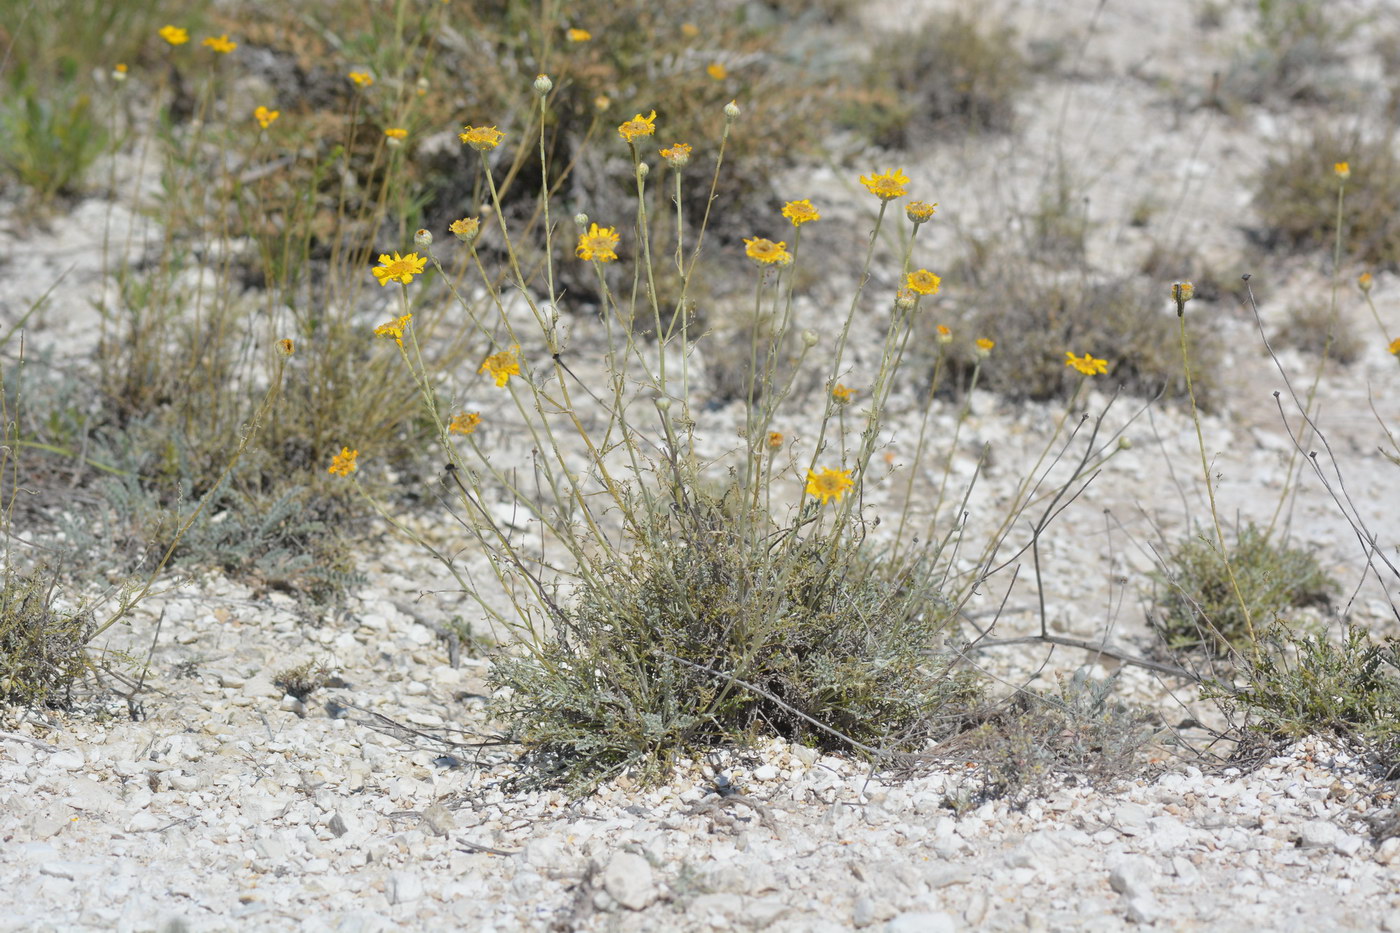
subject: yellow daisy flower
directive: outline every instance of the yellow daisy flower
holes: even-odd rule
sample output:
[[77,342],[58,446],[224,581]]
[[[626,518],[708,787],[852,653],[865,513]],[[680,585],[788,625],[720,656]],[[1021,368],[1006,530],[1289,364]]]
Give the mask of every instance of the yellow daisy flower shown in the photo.
[[1394,355],[1400,355],[1400,338],[1397,338],[1388,345],[1388,352]]
[[1074,369],[1084,375],[1089,376],[1107,373],[1107,361],[1103,359],[1097,359],[1086,353],[1082,358],[1076,356],[1073,352],[1066,351],[1066,366]]
[[906,205],[906,216],[917,225],[926,222],[936,213],[937,202],[914,201]]
[[975,341],[975,345],[978,355],[984,357],[988,356],[995,345],[995,341],[987,338],[979,338]]
[[770,449],[776,450],[781,448],[785,438],[781,432],[773,431],[768,434],[767,444]]
[[1336,175],[1339,179],[1345,180],[1349,178],[1351,173],[1349,163],[1345,161],[1341,161],[1334,164],[1333,168]]
[[675,167],[680,168],[688,164],[691,158],[692,148],[689,144],[681,143],[675,143],[670,148],[658,150],[660,155]]
[[172,25],[166,25],[157,32],[159,36],[172,46],[178,46],[187,43],[189,39],[188,31],[184,28],[176,27]]
[[472,243],[480,233],[480,221],[475,218],[464,218],[452,222],[449,226],[449,231],[461,241],[465,243]]
[[395,251],[392,258],[387,254],[381,254],[379,258],[380,267],[372,269],[373,274],[382,286],[386,286],[393,281],[398,281],[405,285],[410,284],[414,275],[423,273],[427,257],[420,258],[415,252],[402,257]]
[[611,262],[617,259],[616,248],[620,240],[615,228],[611,227],[601,228],[594,222],[588,232],[580,234],[576,250],[577,257],[586,261]]
[[374,78],[370,72],[353,71],[348,74],[349,79],[358,87],[368,87],[374,84]]
[[905,281],[905,286],[920,295],[933,295],[938,293],[941,282],[940,277],[923,268],[907,275]]
[[792,255],[787,252],[785,242],[776,242],[763,238],[746,238],[745,242],[746,246],[746,255],[761,265],[786,265],[792,262]]
[[569,28],[566,33],[566,38],[571,42],[579,43],[588,41],[592,39],[592,35],[589,31],[579,28]]
[[458,135],[461,142],[479,151],[489,151],[497,148],[505,136],[496,126],[490,126],[474,127],[469,125],[464,127],[464,132]]
[[653,109],[648,116],[644,117],[639,113],[632,119],[621,124],[618,128],[619,135],[627,142],[632,143],[639,137],[653,135],[655,131],[654,122],[656,118],[656,111]]
[[391,127],[385,129],[384,134],[389,140],[402,141],[409,134],[406,128]]
[[853,487],[854,483],[851,477],[852,470],[836,470],[824,468],[820,473],[809,471],[805,490],[807,494],[822,499],[822,505],[828,505],[833,498],[839,502],[845,491]]
[[728,76],[727,68],[722,63],[716,62],[708,65],[706,70],[708,75],[713,79],[719,81],[725,80]]
[[271,109],[260,105],[254,111],[254,117],[259,123],[261,128],[265,130],[275,121],[280,117],[280,111]]
[[936,332],[938,343],[945,344],[951,343],[952,339],[952,332],[946,325],[940,324],[936,326]]
[[230,53],[237,48],[238,43],[229,40],[227,33],[215,37],[208,37],[203,40],[202,45],[211,49],[217,53],[224,54]]
[[392,338],[399,346],[403,346],[402,339],[404,334],[412,319],[412,313],[402,316],[377,327],[373,333],[377,336]]
[[808,199],[786,202],[782,210],[782,216],[788,219],[796,227],[808,222],[819,220],[821,215]]
[[860,181],[873,194],[885,201],[905,196],[910,179],[902,170],[892,169],[883,173],[860,177]]
[[838,383],[831,391],[832,398],[840,404],[847,404],[851,402],[854,396],[855,390]]

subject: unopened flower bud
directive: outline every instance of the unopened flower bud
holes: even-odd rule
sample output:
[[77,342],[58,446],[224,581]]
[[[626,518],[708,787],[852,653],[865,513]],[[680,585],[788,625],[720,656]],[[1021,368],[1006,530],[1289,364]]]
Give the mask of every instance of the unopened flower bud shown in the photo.
[[290,357],[294,352],[295,347],[292,340],[284,338],[278,342],[278,350],[285,356]]
[[546,74],[538,74],[533,83],[533,89],[541,97],[547,96],[553,87],[553,82]]
[[1371,273],[1367,272],[1360,275],[1358,279],[1358,285],[1363,293],[1369,293],[1373,285],[1373,277]]
[[585,213],[581,212],[574,215],[574,223],[581,229],[587,229],[589,222],[589,216]]
[[1126,451],[1131,449],[1133,445],[1130,439],[1125,436],[1118,438],[1118,449]]
[[671,399],[667,397],[662,397],[657,399],[655,404],[660,411],[665,412],[669,411],[671,404]]
[[433,240],[432,234],[428,229],[421,228],[415,231],[413,242],[416,246],[424,248],[431,247]]
[[739,117],[741,113],[736,101],[732,100],[724,107],[724,115],[727,123],[734,123]]
[[637,174],[639,178],[644,179],[649,175],[649,167],[647,163],[643,162],[639,162],[636,167]]
[[918,297],[914,291],[906,288],[898,291],[894,303],[897,310],[907,313],[913,311],[917,305]]
[[803,330],[801,337],[804,345],[809,348],[816,346],[819,341],[819,336],[815,331],[809,330]]

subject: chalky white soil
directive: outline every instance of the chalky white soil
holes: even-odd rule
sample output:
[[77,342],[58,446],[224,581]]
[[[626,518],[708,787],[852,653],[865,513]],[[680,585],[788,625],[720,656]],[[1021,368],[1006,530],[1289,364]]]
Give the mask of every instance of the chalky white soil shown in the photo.
[[[433,624],[473,608],[423,554],[387,536],[363,547],[366,583],[339,612],[308,620],[304,608],[215,577],[151,599],[111,644],[143,655],[161,625],[141,713],[18,714],[0,738],[0,930],[563,929],[604,930],[1110,930],[1139,924],[1181,930],[1400,930],[1400,839],[1373,846],[1364,820],[1385,802],[1347,749],[1305,740],[1253,772],[1193,767],[1163,751],[1157,775],[1103,791],[1066,783],[1020,811],[997,801],[956,817],[944,800],[977,782],[976,768],[901,777],[777,741],[724,759],[735,794],[719,797],[709,764],[686,766],[663,788],[643,792],[619,780],[584,800],[507,789],[518,770],[509,747],[482,747],[486,661],[465,656],[453,667]],[[1188,4],[1094,2],[1008,4],[1006,16],[1031,38],[1068,41],[1073,67],[1040,82],[1022,103],[1016,137],[928,143],[911,152],[863,153],[838,169],[813,165],[787,173],[785,196],[818,200],[831,228],[869,229],[870,199],[853,181],[859,173],[901,165],[941,208],[925,264],[937,271],[960,234],[997,230],[1035,195],[1057,150],[1089,176],[1089,262],[1101,270],[1134,267],[1152,239],[1182,238],[1224,255],[1238,254],[1251,216],[1246,183],[1276,141],[1329,114],[1302,109],[1230,117],[1171,104],[1203,86],[1241,34],[1242,20],[1202,33]],[[1143,581],[1160,540],[1175,541],[1206,511],[1190,417],[1178,409],[1118,400],[1107,421],[1132,441],[1042,539],[1047,622],[1055,632],[1146,652]],[[1231,301],[1191,306],[1192,332],[1225,348],[1226,404],[1203,424],[1225,514],[1267,520],[1282,488],[1290,445],[1271,393],[1284,387],[1246,315]],[[0,326],[8,327],[38,294],[71,267],[26,339],[81,359],[91,333],[106,201],[93,197],[47,231],[8,225],[0,274]],[[1400,425],[1400,366],[1371,338],[1359,361],[1324,373],[1322,422],[1360,517],[1393,555],[1399,535],[1395,468],[1375,452],[1385,440],[1369,405],[1393,428]],[[965,482],[984,443],[995,456],[971,500],[970,542],[1045,442],[1061,406],[1008,404],[979,392],[960,436],[955,477]],[[1321,483],[1306,473],[1292,519],[1294,540],[1316,546],[1345,587],[1351,619],[1392,632],[1385,593],[1363,575],[1358,540]],[[1167,724],[1212,714],[1187,684],[1101,658],[1094,673],[1121,669],[1120,695],[1155,708]],[[1023,646],[985,651],[975,659],[1008,683],[1040,686],[1090,660],[1080,651]],[[272,686],[274,673],[309,659],[327,659],[341,679],[301,705]],[[1329,288],[1314,259],[1248,270],[1277,297]],[[998,638],[1036,632],[1035,593],[1027,566],[995,627]],[[914,447],[917,400],[897,394],[886,440],[896,463]],[[950,4],[886,2],[868,14],[873,25],[943,14]],[[1155,229],[1133,230],[1123,220],[1145,193],[1173,206]],[[881,314],[858,322],[854,383],[873,360]],[[1375,287],[1381,311],[1400,331],[1399,282],[1382,274]],[[867,490],[874,513],[899,503],[905,474]],[[820,297],[800,306],[803,326],[822,326],[832,303]],[[1280,358],[1296,382],[1309,378],[1313,360],[1288,350]],[[933,437],[950,437],[956,411],[942,404],[933,411]],[[1343,290],[1342,315],[1372,335],[1353,292]],[[713,438],[732,436],[733,410],[706,415]],[[1006,574],[970,610],[993,611],[1011,580]],[[1362,85],[1376,68],[1359,42],[1355,66]],[[1266,325],[1279,323],[1282,297],[1264,303]],[[1097,414],[1108,399],[1092,392],[1083,409]],[[915,487],[931,497],[938,477],[931,472]],[[1396,27],[1380,5],[1375,29]],[[892,286],[875,274],[872,295]]]

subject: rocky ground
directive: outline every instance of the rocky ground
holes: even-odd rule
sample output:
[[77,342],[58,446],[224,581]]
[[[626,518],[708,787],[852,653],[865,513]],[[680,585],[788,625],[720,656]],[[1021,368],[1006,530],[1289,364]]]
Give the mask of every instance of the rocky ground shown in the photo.
[[[1202,756],[1163,746],[1145,776],[1095,789],[1066,774],[1045,796],[954,811],[945,804],[981,780],[976,768],[886,769],[777,742],[682,766],[665,787],[642,791],[621,778],[584,800],[515,787],[520,768],[484,719],[486,661],[468,652],[453,664],[436,622],[472,610],[430,559],[386,533],[364,549],[366,583],[341,610],[320,614],[216,576],[151,599],[109,645],[143,658],[154,644],[148,688],[132,710],[119,699],[66,714],[22,714],[0,733],[0,890],[9,894],[0,930],[412,929],[763,930],[1160,929],[1400,930],[1400,838],[1373,845],[1371,820],[1390,800],[1349,751],[1320,739],[1301,741],[1252,769],[1225,767],[1203,730],[1177,732]],[[1173,235],[1226,251],[1238,247],[1245,177],[1262,163],[1258,141],[1308,115],[1267,113],[1233,123],[1209,111],[1172,114],[1161,88],[1210,69],[1216,50],[1196,42],[1187,5],[1081,3],[1053,18],[1042,4],[1012,4],[1008,16],[1031,35],[1087,37],[1078,68],[1041,82],[1022,108],[1019,134],[861,157],[857,167],[793,169],[791,197],[822,197],[824,216],[864,222],[856,174],[899,164],[915,179],[936,179],[948,236],[998,224],[999,212],[1034,195],[1038,153],[1058,148],[1100,172],[1090,200],[1092,263],[1126,262],[1148,244],[1118,218],[1143,186],[1171,192]],[[1053,632],[1147,652],[1151,642],[1143,611],[1155,544],[1179,537],[1204,508],[1190,416],[1178,408],[1119,400],[1108,422],[1132,441],[1042,542],[1047,621]],[[1290,445],[1272,395],[1283,383],[1246,316],[1222,305],[1201,305],[1205,334],[1225,347],[1228,402],[1203,424],[1228,515],[1267,519],[1283,487]],[[1376,453],[1382,422],[1400,426],[1395,359],[1369,344],[1357,362],[1325,371],[1323,422],[1360,518],[1384,541],[1395,542],[1394,467]],[[4,249],[31,257],[24,278],[7,269],[4,298],[15,309],[63,277],[34,340],[80,356],[100,271],[94,258],[112,206],[94,197],[49,230],[10,228]],[[1015,485],[1062,412],[1056,404],[1013,405],[979,392],[961,432],[955,477],[967,480],[983,443],[996,453],[976,492],[969,537]],[[1167,726],[1214,715],[1189,684],[1073,650],[1022,645],[983,652],[976,661],[1008,683],[1041,686],[1089,661],[1095,674],[1118,673],[1121,696],[1153,708]],[[1385,593],[1362,577],[1357,538],[1320,481],[1307,478],[1292,513],[1294,530],[1345,583],[1348,618],[1388,631]],[[1013,638],[1039,629],[1030,574],[1016,581],[995,634]],[[322,659],[337,677],[303,703],[272,684],[278,671]],[[1286,263],[1265,271],[1277,296],[1326,287],[1314,264]],[[897,456],[917,432],[916,398],[896,396],[886,442]],[[898,502],[902,480],[868,488],[872,509]],[[912,18],[946,13],[944,3],[883,4]],[[716,437],[733,431],[734,411],[707,415]],[[1311,358],[1283,351],[1285,371],[1309,374]],[[935,411],[934,433],[951,435],[956,411]],[[820,324],[824,302],[807,299],[801,325]],[[1005,592],[990,586],[973,613],[993,610]],[[1362,323],[1363,307],[1344,297],[1343,317]],[[1383,312],[1393,277],[1376,275]],[[1084,410],[1102,411],[1108,396],[1091,393]],[[1269,322],[1283,313],[1280,302],[1262,308]]]

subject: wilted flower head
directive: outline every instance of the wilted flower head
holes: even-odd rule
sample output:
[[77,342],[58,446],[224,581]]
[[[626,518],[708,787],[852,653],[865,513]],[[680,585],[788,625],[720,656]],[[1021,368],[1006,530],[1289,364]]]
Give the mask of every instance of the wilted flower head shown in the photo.
[[498,147],[504,137],[503,133],[494,126],[474,127],[468,124],[459,135],[460,141],[474,149],[483,152],[493,150]]
[[626,141],[631,143],[641,136],[654,135],[655,129],[654,122],[656,118],[656,111],[653,109],[648,116],[643,116],[639,113],[631,120],[626,121],[618,127],[619,135]]
[[792,255],[787,252],[785,242],[776,242],[763,238],[748,238],[744,241],[746,245],[746,255],[761,265],[786,265],[792,262]]
[[851,402],[854,396],[855,390],[839,383],[831,389],[831,395],[835,401],[841,404],[847,404]]
[[373,333],[377,336],[392,338],[401,348],[403,345],[402,339],[412,319],[412,313],[402,316],[377,327]]
[[294,342],[291,339],[285,338],[278,341],[278,349],[283,355],[289,357],[293,355],[295,348]]
[[780,449],[784,441],[784,437],[781,432],[773,431],[768,434],[767,440],[767,444],[770,449]]
[[481,423],[481,417],[479,412],[461,412],[453,417],[449,425],[449,432],[465,435],[469,435],[475,432]]
[[461,241],[465,243],[472,243],[480,233],[480,221],[475,218],[463,218],[452,222],[449,226],[449,231]]
[[171,25],[165,25],[158,32],[159,36],[172,46],[178,46],[187,43],[189,40],[188,30]]
[[937,202],[913,201],[906,205],[906,216],[917,225],[926,222],[936,213]]
[[617,259],[616,248],[620,240],[615,228],[611,227],[601,228],[594,222],[588,230],[580,234],[575,256],[586,261],[611,262]]
[[215,37],[208,37],[203,40],[202,45],[211,49],[217,53],[226,54],[230,53],[237,48],[237,43],[229,40],[227,33]]
[[503,351],[488,356],[479,369],[478,373],[488,373],[494,380],[498,387],[506,386],[511,376],[520,374],[519,362],[516,353],[519,347],[513,347],[509,350]]
[[372,270],[374,275],[382,286],[386,286],[393,280],[405,285],[410,284],[414,275],[423,273],[427,258],[420,258],[415,252],[402,257],[395,251],[392,258],[387,254],[381,254],[378,260],[381,266]]
[[660,155],[676,168],[681,168],[688,164],[691,158],[692,148],[689,144],[681,143],[675,143],[670,148],[658,150]]
[[1086,353],[1081,357],[1076,356],[1073,352],[1066,351],[1066,366],[1074,369],[1084,375],[1089,376],[1107,373],[1107,361],[1103,359],[1097,359]]
[[925,269],[920,269],[907,275],[905,279],[905,287],[921,295],[932,295],[938,293],[942,278]]
[[809,222],[820,220],[820,213],[812,204],[810,200],[805,199],[786,202],[782,210],[782,216],[786,218],[796,227]]
[[260,105],[255,110],[253,115],[260,125],[261,128],[265,130],[276,120],[280,117],[280,111],[271,109]]
[[833,499],[839,502],[845,491],[853,487],[854,483],[851,477],[852,470],[834,470],[830,468],[825,468],[819,473],[809,471],[805,490],[807,494],[821,499],[823,505],[827,505]]
[[357,470],[356,460],[359,452],[344,446],[341,452],[334,456],[328,469],[330,473],[344,477]]
[[892,169],[883,173],[860,177],[860,181],[870,192],[878,197],[883,201],[887,201],[904,196],[907,192],[907,186],[910,180],[908,176],[900,169]]

